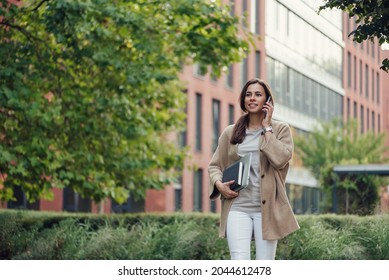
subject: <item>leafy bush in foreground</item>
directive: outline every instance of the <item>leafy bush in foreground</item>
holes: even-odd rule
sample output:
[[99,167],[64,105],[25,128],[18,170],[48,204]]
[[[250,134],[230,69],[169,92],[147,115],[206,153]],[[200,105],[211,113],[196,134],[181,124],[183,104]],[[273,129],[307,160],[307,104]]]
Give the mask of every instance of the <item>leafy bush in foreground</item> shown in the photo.
[[[166,214],[141,214],[107,215],[54,213],[2,210],[0,214],[0,259],[39,259],[43,260],[56,259],[109,259],[118,260],[122,259],[155,260],[194,260],[207,259],[211,260],[230,259],[226,240],[218,237],[218,214],[184,214],[180,213]],[[319,260],[389,260],[389,215],[371,216],[308,215],[297,217],[302,228],[279,242],[276,259]]]

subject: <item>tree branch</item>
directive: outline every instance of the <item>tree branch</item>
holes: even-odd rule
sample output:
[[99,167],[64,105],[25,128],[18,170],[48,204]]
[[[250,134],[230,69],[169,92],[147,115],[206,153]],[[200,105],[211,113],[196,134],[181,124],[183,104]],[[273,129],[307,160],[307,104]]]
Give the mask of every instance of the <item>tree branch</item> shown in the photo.
[[[28,40],[33,41],[39,42],[45,44],[45,41],[37,37],[36,37],[22,27],[18,25],[11,24],[11,23],[3,19],[4,20],[0,21],[0,26],[2,25],[6,27],[12,28],[22,33]],[[36,44],[36,50],[35,50],[37,57],[39,61],[42,61],[42,58],[39,52],[39,48]]]
[[43,40],[37,37],[33,36],[30,32],[26,31],[23,27],[16,25],[12,24],[4,19],[1,22],[0,20],[0,25],[11,28],[15,29],[19,31],[23,34],[29,39],[31,39],[45,43]]
[[49,2],[49,0],[42,0],[36,7],[29,11],[29,12],[33,12],[38,10],[45,2]]

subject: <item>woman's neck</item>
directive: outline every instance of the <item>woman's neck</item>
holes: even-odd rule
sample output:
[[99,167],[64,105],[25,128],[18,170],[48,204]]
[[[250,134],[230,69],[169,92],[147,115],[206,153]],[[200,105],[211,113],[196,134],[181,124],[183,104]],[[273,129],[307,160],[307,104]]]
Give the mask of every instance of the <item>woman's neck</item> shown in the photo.
[[256,130],[262,128],[263,128],[262,123],[263,116],[255,114],[256,115],[249,115],[248,127],[246,127],[250,130]]

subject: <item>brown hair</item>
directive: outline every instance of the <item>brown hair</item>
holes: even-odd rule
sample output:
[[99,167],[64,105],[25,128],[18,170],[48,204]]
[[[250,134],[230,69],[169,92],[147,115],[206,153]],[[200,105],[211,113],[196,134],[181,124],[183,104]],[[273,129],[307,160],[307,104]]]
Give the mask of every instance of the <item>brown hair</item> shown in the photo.
[[235,125],[233,133],[230,142],[232,144],[241,144],[243,141],[246,135],[246,129],[248,125],[249,121],[249,116],[245,107],[245,99],[247,88],[251,85],[257,83],[261,85],[264,88],[266,96],[266,101],[271,95],[273,105],[274,103],[274,98],[272,93],[270,87],[266,81],[256,78],[255,78],[246,82],[246,83],[242,89],[240,95],[239,99],[241,110],[246,113],[239,118]]

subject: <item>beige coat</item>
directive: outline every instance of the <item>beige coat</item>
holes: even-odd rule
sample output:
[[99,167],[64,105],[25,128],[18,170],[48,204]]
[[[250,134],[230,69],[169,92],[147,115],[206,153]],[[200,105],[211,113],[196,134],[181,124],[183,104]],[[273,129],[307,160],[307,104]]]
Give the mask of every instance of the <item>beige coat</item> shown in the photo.
[[[299,226],[293,212],[286,194],[285,185],[285,180],[289,167],[289,162],[292,156],[294,145],[289,126],[286,123],[273,120],[271,124],[274,132],[268,142],[266,142],[263,135],[260,144],[260,188],[262,219],[262,227],[263,239],[268,240],[278,240],[299,229]],[[237,152],[237,145],[232,145],[230,141],[233,131],[234,125],[230,125],[224,130],[219,139],[219,143],[208,167],[209,177],[210,177],[209,194],[211,199],[215,199],[221,195],[215,186],[216,180],[222,180],[222,170],[240,158]],[[221,196],[222,205],[219,234],[221,238],[226,236],[226,227],[228,214],[234,199],[227,199]]]

